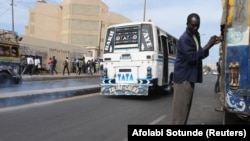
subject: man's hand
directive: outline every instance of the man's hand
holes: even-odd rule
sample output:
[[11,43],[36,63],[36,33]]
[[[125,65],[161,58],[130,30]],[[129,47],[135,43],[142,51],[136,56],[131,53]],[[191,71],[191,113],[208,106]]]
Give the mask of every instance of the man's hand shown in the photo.
[[223,38],[222,36],[218,36],[220,37],[216,37],[215,42],[214,44],[218,44],[218,43],[222,42]]

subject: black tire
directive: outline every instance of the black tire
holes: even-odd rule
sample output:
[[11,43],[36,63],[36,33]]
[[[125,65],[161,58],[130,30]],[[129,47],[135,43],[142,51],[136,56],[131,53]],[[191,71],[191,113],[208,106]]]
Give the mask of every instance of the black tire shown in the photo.
[[0,73],[0,87],[5,87],[10,85],[11,83],[11,77],[6,73]]
[[22,77],[18,78],[14,78],[13,80],[13,84],[17,86],[21,86],[22,84]]

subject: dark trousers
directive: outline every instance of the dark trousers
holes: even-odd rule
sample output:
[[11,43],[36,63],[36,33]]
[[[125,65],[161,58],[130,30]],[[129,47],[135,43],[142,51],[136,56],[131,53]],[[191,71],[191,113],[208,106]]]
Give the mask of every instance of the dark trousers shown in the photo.
[[185,81],[181,83],[174,83],[174,89],[173,106],[172,123],[172,124],[177,125],[186,125],[189,115],[192,103],[192,101],[194,90],[194,83],[191,83],[187,81]]
[[218,74],[217,79],[215,85],[214,91],[217,93],[220,92],[220,85],[219,84],[220,74]]
[[79,76],[82,70],[82,68],[80,67],[78,67],[78,72],[77,72]]
[[52,70],[51,72],[52,76],[54,71],[57,75],[56,66],[52,65]]
[[40,69],[39,71],[38,65],[36,66],[34,66],[34,73],[36,74],[40,74]]
[[28,66],[27,71],[29,75],[32,75],[33,73],[33,66],[35,65],[31,64],[28,64]]
[[65,70],[66,69],[68,73],[68,75],[70,75],[68,66],[64,66],[63,73],[64,76]]

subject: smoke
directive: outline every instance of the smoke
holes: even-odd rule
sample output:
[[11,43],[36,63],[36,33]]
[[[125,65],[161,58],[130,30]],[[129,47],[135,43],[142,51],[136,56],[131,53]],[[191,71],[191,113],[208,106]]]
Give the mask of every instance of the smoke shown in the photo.
[[0,108],[3,107],[15,106],[20,105],[32,103],[36,103],[53,100],[70,97],[83,95],[93,93],[100,92],[99,79],[99,77],[93,77],[90,82],[90,78],[72,79],[59,80],[39,81],[25,81],[22,86],[14,86],[8,87],[1,89],[0,95]]

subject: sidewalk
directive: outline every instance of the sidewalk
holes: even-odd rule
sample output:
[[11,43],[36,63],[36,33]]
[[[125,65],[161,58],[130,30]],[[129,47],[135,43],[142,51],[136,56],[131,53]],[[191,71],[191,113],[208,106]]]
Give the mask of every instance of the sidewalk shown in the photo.
[[[95,84],[97,85],[90,85],[66,87],[59,88],[34,90],[23,91],[11,92],[1,93],[0,98],[0,108],[3,107],[15,106],[27,104],[40,102],[59,99],[64,98],[76,96],[88,94],[100,92],[100,88],[99,84]],[[62,73],[59,73],[55,75],[46,74],[38,75],[34,75],[30,76],[26,74],[22,76],[24,82],[27,81],[41,81],[45,80],[66,79],[75,79],[87,77],[99,77],[101,76],[99,74],[95,74],[91,76],[88,74],[82,74],[78,75],[76,74],[64,75],[63,77]]]
[[75,73],[70,73],[70,75],[66,74],[63,75],[62,73],[57,73],[59,74],[55,74],[53,75],[49,74],[33,75],[31,76],[27,74],[22,75],[23,82],[24,81],[37,81],[48,80],[63,79],[75,79],[89,77],[99,77],[102,75],[98,74],[94,74],[91,76],[90,74],[84,73],[86,74],[81,74],[79,75]]

